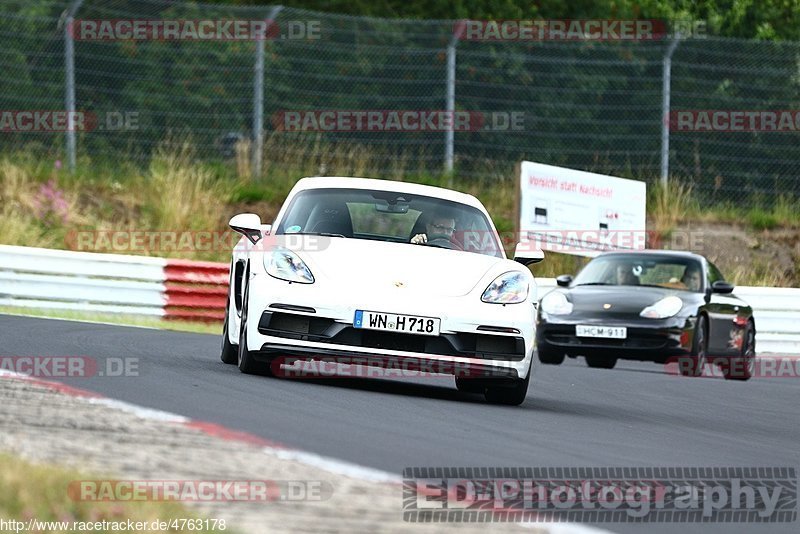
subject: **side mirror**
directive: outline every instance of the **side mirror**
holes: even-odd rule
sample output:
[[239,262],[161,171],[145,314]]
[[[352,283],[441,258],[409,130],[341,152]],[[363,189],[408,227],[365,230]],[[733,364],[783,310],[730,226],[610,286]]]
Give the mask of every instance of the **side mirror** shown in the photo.
[[229,224],[231,229],[245,236],[251,243],[255,244],[262,239],[262,234],[260,217],[256,214],[250,213],[242,213],[236,215],[230,219]]
[[561,287],[568,287],[572,281],[573,280],[573,276],[568,274],[562,274],[557,277],[556,280],[557,285]]
[[542,250],[537,247],[533,248],[529,243],[518,242],[515,248],[513,260],[526,266],[538,263],[544,260],[544,254]]
[[729,282],[718,280],[712,284],[712,292],[720,294],[729,294],[733,292],[735,286]]

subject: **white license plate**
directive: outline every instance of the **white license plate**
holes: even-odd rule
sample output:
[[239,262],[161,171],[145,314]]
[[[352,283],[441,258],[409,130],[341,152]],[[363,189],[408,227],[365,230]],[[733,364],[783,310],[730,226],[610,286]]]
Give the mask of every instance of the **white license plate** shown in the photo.
[[356,310],[353,326],[357,328],[434,336],[438,336],[440,332],[440,319],[436,318],[358,310]]
[[594,325],[576,325],[576,336],[583,337],[625,339],[627,336],[627,327],[598,326]]

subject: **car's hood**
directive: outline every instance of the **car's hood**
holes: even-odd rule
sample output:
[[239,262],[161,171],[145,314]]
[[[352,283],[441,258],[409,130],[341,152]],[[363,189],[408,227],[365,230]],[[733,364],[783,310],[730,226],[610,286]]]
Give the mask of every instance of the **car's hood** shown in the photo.
[[[321,282],[335,285],[340,288],[349,286],[358,291],[383,291],[395,287],[403,287],[410,293],[444,296],[462,296],[469,293],[485,279],[520,267],[516,264],[501,258],[428,246],[344,238],[323,238],[319,247],[292,248],[307,264],[316,278]],[[491,283],[491,278],[485,284]]]
[[651,305],[663,298],[670,295],[676,295],[686,302],[693,301],[698,298],[691,292],[663,288],[628,286],[576,286],[567,291],[569,300],[573,303],[573,313],[591,313],[601,312],[611,315],[626,315],[630,314],[637,315],[646,307]]

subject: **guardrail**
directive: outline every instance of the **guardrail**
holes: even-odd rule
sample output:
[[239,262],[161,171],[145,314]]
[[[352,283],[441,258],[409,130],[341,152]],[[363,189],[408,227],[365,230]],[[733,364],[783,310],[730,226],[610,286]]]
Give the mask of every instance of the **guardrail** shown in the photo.
[[227,264],[166,259],[162,258],[66,251],[27,247],[0,245],[0,306],[84,311],[89,312],[144,315],[191,321],[219,321],[223,319],[227,289],[229,268]]
[[[223,321],[230,267],[223,263],[201,262],[160,258],[79,252],[0,245],[0,306],[87,311],[101,313],[120,313],[156,316],[172,319],[199,321]],[[740,286],[734,292],[753,306],[756,320],[758,351],[785,354],[800,354],[800,289],[753,287]],[[556,286],[553,278],[538,278],[537,282],[539,298]]]

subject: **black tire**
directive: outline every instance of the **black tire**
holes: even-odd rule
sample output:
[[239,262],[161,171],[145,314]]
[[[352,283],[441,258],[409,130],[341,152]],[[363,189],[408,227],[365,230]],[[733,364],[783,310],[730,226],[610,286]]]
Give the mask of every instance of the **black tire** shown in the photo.
[[269,364],[257,362],[254,357],[254,352],[249,351],[247,344],[247,320],[249,304],[249,269],[246,269],[244,277],[245,288],[242,305],[241,319],[237,357],[237,362],[239,370],[243,373],[248,374],[258,374],[266,376],[272,376],[272,370]]
[[563,363],[565,359],[565,353],[546,349],[537,349],[537,353],[539,361],[544,364],[553,365],[559,365]]
[[234,345],[229,341],[228,322],[228,311],[226,307],[225,318],[223,328],[221,347],[221,361],[226,364],[238,364],[238,345]]
[[756,359],[755,344],[755,328],[753,322],[749,321],[743,334],[742,355],[738,358],[731,358],[728,365],[722,368],[723,376],[727,380],[747,381],[754,375]]
[[522,404],[526,397],[531,375],[533,370],[531,366],[527,375],[524,379],[514,379],[509,385],[497,386],[488,385],[485,390],[484,394],[486,401],[496,404],[515,406]]
[[705,316],[700,316],[697,321],[697,325],[695,329],[691,356],[684,356],[679,358],[679,371],[681,375],[686,376],[698,377],[702,375],[705,369],[707,362],[708,329],[707,324],[707,320]]
[[617,363],[618,359],[614,357],[608,357],[597,355],[593,355],[589,356],[585,356],[586,362],[588,367],[592,368],[603,369],[613,369]]
[[485,382],[479,379],[460,377],[455,377],[455,385],[459,392],[483,394],[486,388]]

